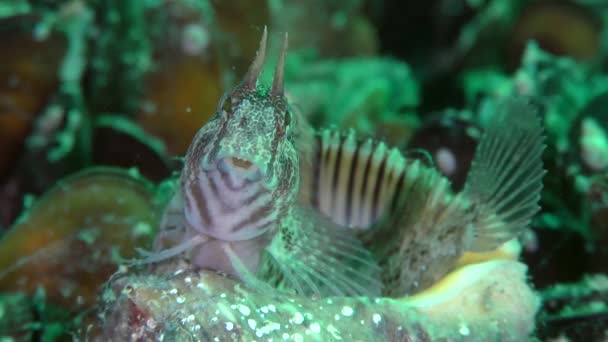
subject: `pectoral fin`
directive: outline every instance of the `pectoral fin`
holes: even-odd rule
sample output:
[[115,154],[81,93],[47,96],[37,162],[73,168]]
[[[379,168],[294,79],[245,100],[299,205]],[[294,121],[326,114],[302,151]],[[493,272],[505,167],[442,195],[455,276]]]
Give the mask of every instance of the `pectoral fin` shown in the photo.
[[295,207],[288,218],[283,220],[278,234],[268,248],[266,257],[261,265],[260,276],[269,281],[275,282],[275,286],[288,291],[303,295],[323,297],[328,296],[376,296],[381,293],[380,270],[372,256],[355,236],[353,231],[337,225],[314,210]]

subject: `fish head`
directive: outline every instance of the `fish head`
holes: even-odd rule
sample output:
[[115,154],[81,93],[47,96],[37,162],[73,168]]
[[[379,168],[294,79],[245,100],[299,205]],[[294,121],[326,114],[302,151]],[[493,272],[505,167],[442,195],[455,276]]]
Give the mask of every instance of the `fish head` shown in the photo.
[[265,29],[256,58],[240,85],[223,97],[214,116],[197,134],[187,153],[181,179],[181,189],[184,196],[186,222],[194,229],[221,240],[238,241],[255,238],[265,233],[284,215],[295,198],[299,187],[299,159],[294,143],[294,132],[295,118],[284,94],[284,81],[283,72],[287,41],[286,35],[271,89],[257,86],[257,80],[264,63],[267,34]]

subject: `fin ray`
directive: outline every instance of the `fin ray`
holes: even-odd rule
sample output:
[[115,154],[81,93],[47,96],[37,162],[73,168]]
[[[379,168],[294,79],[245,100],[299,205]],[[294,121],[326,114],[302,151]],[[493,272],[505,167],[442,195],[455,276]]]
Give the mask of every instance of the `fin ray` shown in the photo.
[[408,161],[399,149],[390,147],[380,140],[360,137],[352,130],[345,132],[334,129],[322,129],[316,135],[315,145],[319,153],[314,157],[312,162],[315,167],[318,185],[311,190],[317,200],[312,202],[313,207],[328,217],[337,225],[359,230],[368,229],[384,215],[393,211],[391,204],[394,196],[398,181],[406,168]]
[[495,248],[513,237],[528,224],[539,209],[538,203],[542,186],[542,179],[545,172],[542,165],[542,153],[545,147],[543,129],[541,121],[533,107],[525,99],[509,99],[500,105],[499,110],[486,129],[480,142],[465,184],[464,193],[476,204],[475,239],[469,249],[473,251],[483,251]]
[[185,252],[197,246],[206,241],[207,241],[207,237],[200,235],[196,235],[175,246],[155,252],[153,251],[148,251],[140,248],[136,248],[136,251],[145,258],[139,259],[123,260],[126,262],[133,265],[154,263],[166,260],[172,258]]
[[365,249],[360,241],[355,237],[353,232],[339,226],[312,210],[297,207],[292,210],[292,215],[283,223],[277,236],[268,248],[268,252],[272,256],[274,267],[280,272],[283,277],[281,286],[302,295],[331,296],[372,296],[380,294],[381,284],[378,276],[380,271],[370,252]]
[[251,289],[259,293],[267,294],[268,295],[273,295],[274,289],[271,285],[257,277],[257,275],[250,271],[238,255],[232,248],[228,246],[224,246],[224,250],[229,259],[232,266],[238,275],[239,278]]

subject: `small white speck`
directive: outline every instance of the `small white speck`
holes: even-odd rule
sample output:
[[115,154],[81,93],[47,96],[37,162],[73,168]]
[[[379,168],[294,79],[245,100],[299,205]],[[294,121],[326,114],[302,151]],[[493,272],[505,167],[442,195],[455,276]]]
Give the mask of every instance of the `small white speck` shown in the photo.
[[330,324],[330,325],[327,326],[327,331],[332,335],[335,340],[342,340],[339,330],[334,327],[334,326]]
[[274,305],[270,304],[269,303],[268,308],[271,312],[276,312],[276,307]]
[[155,320],[154,320],[150,318],[146,322],[147,327],[150,329],[155,329],[157,325]]
[[282,336],[283,340],[288,340],[290,336],[289,335],[288,333],[283,333]]
[[470,330],[469,329],[466,325],[462,324],[461,324],[459,329],[459,333],[464,336],[468,336],[470,334]]
[[178,293],[178,290],[174,288],[170,290],[169,293],[170,294],[174,295]]
[[220,296],[221,298],[225,298],[226,296],[226,294],[225,293],[221,293]]
[[458,164],[455,156],[453,152],[446,148],[442,147],[436,151],[435,155],[435,159],[438,169],[443,173],[448,176],[452,175],[456,172],[458,168]]
[[181,296],[179,296],[176,298],[176,302],[179,304],[183,304],[185,301],[186,300],[185,297]]
[[352,308],[348,306],[344,306],[341,311],[342,315],[346,316],[350,316],[353,315],[354,312]]
[[365,324],[364,320],[360,320],[360,324],[363,325]]
[[302,342],[304,341],[304,337],[301,334],[297,333],[293,335],[293,341],[298,342]]
[[234,325],[232,322],[226,322],[225,327],[227,331],[231,331],[233,329]]
[[334,317],[335,320],[340,320],[340,317],[337,313]]
[[331,299],[327,299],[327,304],[333,304],[333,300]]
[[304,316],[299,312],[295,312],[293,316],[290,321],[294,323],[295,324],[301,324],[304,320]]
[[197,288],[204,289],[205,289],[205,287],[204,283],[198,283],[197,286]]
[[187,283],[191,283],[192,279],[191,281],[191,277],[187,277],[183,280]]
[[237,308],[238,308],[238,310],[242,315],[247,316],[249,315],[251,311],[249,307],[245,306],[246,305],[239,304]]
[[311,323],[310,330],[314,333],[320,333],[321,329],[320,325],[317,323],[313,323],[312,325]]
[[269,312],[268,307],[264,306],[265,307],[261,307],[260,310],[260,311],[264,313],[268,313]]
[[248,319],[248,324],[249,326],[252,330],[256,328],[256,321],[253,319]]
[[197,331],[201,329],[201,326],[198,324],[194,326],[194,330]]
[[210,35],[207,29],[203,26],[199,24],[194,23],[188,25],[184,27],[182,34],[181,41],[181,46],[184,52],[188,55],[194,56],[204,54],[210,43]]
[[372,318],[374,323],[377,325],[381,322],[381,318],[382,319],[380,315],[376,313],[375,315],[374,313]]
[[151,234],[152,230],[152,228],[149,224],[141,222],[139,222],[134,226],[133,231],[133,235],[138,236],[145,236]]
[[[280,330],[280,324],[275,322],[267,322],[265,325],[260,328],[256,330],[256,336],[261,337],[267,334],[269,334],[273,331],[278,330]],[[272,341],[272,339],[269,340]]]

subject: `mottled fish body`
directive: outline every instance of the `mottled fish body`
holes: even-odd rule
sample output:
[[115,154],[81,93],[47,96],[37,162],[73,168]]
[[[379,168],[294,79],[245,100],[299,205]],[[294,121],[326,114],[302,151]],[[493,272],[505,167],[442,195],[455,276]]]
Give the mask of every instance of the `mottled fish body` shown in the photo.
[[309,194],[304,200],[337,224],[362,231],[361,236],[381,264],[385,296],[401,296],[419,291],[427,287],[451,271],[459,257],[466,251],[488,251],[517,236],[528,224],[538,209],[543,173],[541,153],[544,147],[543,129],[535,110],[523,99],[509,99],[504,102],[481,138],[464,190],[457,194],[452,192],[449,182],[438,170],[415,159],[406,158],[398,149],[387,147],[383,142],[357,138],[354,132],[343,134],[335,130],[323,130],[316,135],[316,149],[310,169],[303,171],[302,193]]
[[242,280],[246,285],[261,291],[278,289],[306,296],[380,295],[379,268],[370,253],[351,231],[334,223],[316,211],[307,209],[297,201],[300,195],[300,169],[309,166],[312,131],[285,99],[283,73],[287,43],[286,35],[271,89],[258,88],[257,82],[265,59],[267,33],[265,29],[259,50],[255,59],[240,85],[223,97],[216,113],[194,138],[185,157],[178,188],[165,213],[157,243],[158,251],[147,255],[145,262],[155,262],[179,255],[185,255],[194,266],[221,271]]
[[219,270],[241,279],[246,285],[259,290],[282,290],[306,296],[404,296],[424,289],[451,271],[459,257],[466,251],[489,251],[515,237],[526,226],[537,211],[544,171],[542,167],[543,129],[534,109],[523,99],[507,99],[483,133],[463,191],[456,194],[451,191],[448,180],[433,168],[405,157],[397,150],[374,140],[359,140],[353,132],[343,135],[331,130],[323,130],[313,139],[310,127],[298,116],[285,98],[283,72],[287,39],[284,43],[271,89],[258,88],[257,81],[264,63],[267,34],[265,29],[257,56],[240,85],[223,97],[214,116],[196,135],[186,155],[178,189],[165,214],[159,238],[161,250],[148,255],[145,262],[153,262],[183,254],[197,267]]

